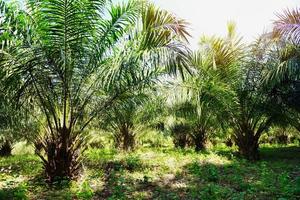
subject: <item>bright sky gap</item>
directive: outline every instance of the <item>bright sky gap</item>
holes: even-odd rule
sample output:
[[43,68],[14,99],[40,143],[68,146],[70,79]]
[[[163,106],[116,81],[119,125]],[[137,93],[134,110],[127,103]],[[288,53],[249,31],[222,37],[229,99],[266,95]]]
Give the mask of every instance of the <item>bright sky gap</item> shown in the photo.
[[300,0],[153,0],[154,3],[159,6],[174,13],[178,16],[187,20],[191,25],[191,32],[193,37],[191,40],[191,47],[196,48],[200,36],[204,34],[209,35],[224,35],[226,32],[226,23],[229,21],[236,21],[238,34],[243,37],[245,42],[251,42],[257,37],[265,31],[269,30],[272,25],[272,21],[276,19],[276,14],[287,8],[294,8],[300,5]]

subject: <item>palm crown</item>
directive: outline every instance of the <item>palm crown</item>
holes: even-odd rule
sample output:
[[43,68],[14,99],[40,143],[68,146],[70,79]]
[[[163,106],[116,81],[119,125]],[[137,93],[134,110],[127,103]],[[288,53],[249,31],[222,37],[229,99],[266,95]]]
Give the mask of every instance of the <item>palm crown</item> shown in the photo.
[[[48,154],[51,148],[57,149],[45,158],[42,153],[39,154],[44,162],[50,178],[59,175],[55,173],[62,173],[68,176],[79,168],[72,163],[78,153],[77,151],[83,142],[81,134],[91,121],[102,113],[116,102],[122,100],[122,96],[138,88],[142,88],[157,80],[157,78],[167,73],[176,72],[184,67],[184,56],[186,51],[182,42],[188,36],[186,23],[165,11],[157,9],[151,4],[145,1],[132,1],[115,5],[105,0],[45,0],[35,1],[29,0],[26,4],[26,9],[28,21],[27,30],[27,41],[11,47],[14,49],[7,55],[3,63],[6,73],[4,78],[6,83],[11,86],[12,96],[16,97],[24,109],[28,109],[28,104],[34,105],[42,117],[37,117],[38,122],[45,124],[46,134],[42,135],[39,143]],[[69,169],[58,169],[59,163],[65,160],[69,161]],[[67,155],[68,159],[61,159]],[[29,97],[32,101],[28,102]]]

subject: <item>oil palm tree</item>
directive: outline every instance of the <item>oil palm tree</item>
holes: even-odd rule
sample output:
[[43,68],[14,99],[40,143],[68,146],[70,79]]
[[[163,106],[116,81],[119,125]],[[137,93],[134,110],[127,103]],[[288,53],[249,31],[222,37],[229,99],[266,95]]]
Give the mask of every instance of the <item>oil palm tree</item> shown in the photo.
[[[76,178],[80,169],[80,159],[81,153],[85,148],[85,131],[88,125],[112,106],[134,91],[150,85],[162,75],[183,70],[185,49],[182,42],[188,35],[185,21],[178,19],[173,15],[165,11],[158,9],[153,5],[144,1],[129,1],[125,3],[115,4],[105,0],[26,0],[24,11],[30,19],[27,26],[28,34],[25,42],[15,45],[5,61],[1,63],[5,71],[4,81],[7,85],[6,89],[11,91],[11,95],[16,98],[24,110],[29,108],[22,103],[30,98],[35,110],[33,114],[40,121],[44,123],[44,133],[39,135],[36,144],[41,150],[38,154],[43,161],[46,174],[50,182],[54,181],[56,177]],[[16,85],[11,83],[17,79]]]
[[274,23],[274,27],[269,38],[270,44],[269,50],[266,54],[270,61],[269,67],[265,70],[264,79],[264,84],[268,86],[271,94],[278,104],[278,105],[285,114],[285,118],[295,127],[299,127],[299,115],[300,109],[299,105],[300,95],[299,96],[300,88],[299,80],[300,78],[300,72],[299,68],[300,60],[300,16],[299,7],[291,10],[289,9],[285,10],[277,15],[277,18]]
[[125,151],[132,151],[135,147],[137,136],[139,131],[138,127],[141,122],[138,116],[143,112],[147,112],[144,107],[147,100],[147,96],[141,93],[137,93],[139,94],[134,94],[129,96],[121,102],[115,105],[109,110],[105,114],[100,120],[100,127],[105,130],[111,133],[113,137],[114,144],[116,148],[121,149]]
[[270,44],[268,40],[264,35],[253,44],[249,46],[248,52],[242,63],[238,67],[239,78],[237,83],[233,88],[236,94],[235,100],[236,102],[230,111],[228,121],[233,130],[233,138],[236,145],[238,146],[239,154],[249,160],[259,160],[259,140],[262,134],[281,116],[281,111],[273,105],[275,102],[271,95],[268,95],[269,91],[268,86],[263,84],[266,68],[270,67],[270,64],[274,64],[274,60],[270,60],[270,57],[265,53],[270,49]]
[[[19,5],[15,3],[7,4],[3,1],[0,1],[0,39],[0,63],[6,60],[9,54],[9,53],[13,51],[13,47],[26,41],[26,28],[28,19],[25,12],[21,10]],[[1,81],[0,86],[1,90],[0,95],[0,155],[7,156],[11,154],[12,148],[13,143],[19,139],[23,138],[26,136],[25,132],[26,128],[24,122],[20,119],[22,118],[18,108],[14,105],[3,90],[4,85]],[[5,76],[5,72],[1,67],[0,72],[0,79]],[[29,132],[26,132],[29,137]]]
[[277,14],[277,20],[275,20],[273,29],[272,34],[272,38],[269,39],[272,43],[271,51],[268,52],[269,58],[272,59],[274,64],[269,67],[266,71],[265,78],[265,83],[270,84],[273,88],[273,92],[278,94],[282,100],[286,105],[295,109],[299,112],[300,108],[298,103],[300,99],[299,93],[300,89],[299,81],[300,77],[300,70],[299,66],[300,62],[300,12],[299,7],[291,10],[289,9],[284,10],[282,13]]
[[175,96],[175,102],[172,106],[176,117],[184,118],[191,128],[190,135],[195,145],[195,150],[198,151],[202,150],[207,139],[218,127],[216,126],[221,124],[225,116],[224,116],[233,101],[234,93],[231,87],[233,80],[237,79],[236,64],[240,59],[242,55],[242,46],[238,37],[234,34],[235,30],[234,24],[230,23],[228,25],[228,36],[224,38],[214,36],[210,37],[205,36],[201,38],[200,45],[200,50],[189,55],[188,64],[194,73],[181,83],[173,88],[178,92],[174,92]]
[[225,83],[221,81],[221,75],[219,70],[213,69],[211,65],[199,61],[192,66],[197,66],[197,72],[193,76],[188,78],[180,85],[180,89],[175,98],[176,103],[172,107],[176,117],[183,118],[190,128],[191,126],[189,134],[192,139],[195,146],[195,150],[199,151],[205,148],[205,143],[210,135],[216,130],[217,126],[221,120],[223,113],[219,111],[223,109],[225,110],[229,108],[225,108],[230,105],[230,101],[233,94],[230,89]]
[[143,136],[144,130],[152,128],[155,123],[157,118],[162,116],[163,112],[159,112],[161,105],[157,103],[160,102],[160,98],[157,92],[153,91],[148,88],[147,90],[139,91],[133,93],[128,96],[123,98],[122,101],[116,104],[110,109],[106,112],[104,116],[99,119],[101,128],[111,133],[113,137],[115,147],[122,150],[127,151],[131,151],[135,149],[137,143],[139,138]]

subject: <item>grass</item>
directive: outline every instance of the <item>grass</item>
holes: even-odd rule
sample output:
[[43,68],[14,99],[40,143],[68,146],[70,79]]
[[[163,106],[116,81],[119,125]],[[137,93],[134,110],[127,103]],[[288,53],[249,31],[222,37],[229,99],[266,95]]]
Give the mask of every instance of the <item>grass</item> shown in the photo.
[[233,150],[223,147],[216,148],[196,154],[191,150],[176,150],[164,148],[158,149],[147,148],[138,150],[132,153],[119,153],[113,150],[97,149],[91,149],[86,152],[84,158],[82,175],[78,181],[61,183],[51,186],[46,185],[42,177],[42,166],[38,158],[33,155],[18,155],[0,159],[0,199],[99,199],[159,199],[163,200],[170,199],[244,199],[260,199],[264,200],[271,199],[281,200],[290,199],[300,199],[300,148],[291,146],[287,147],[266,146],[261,148],[261,160],[253,163],[236,157]]

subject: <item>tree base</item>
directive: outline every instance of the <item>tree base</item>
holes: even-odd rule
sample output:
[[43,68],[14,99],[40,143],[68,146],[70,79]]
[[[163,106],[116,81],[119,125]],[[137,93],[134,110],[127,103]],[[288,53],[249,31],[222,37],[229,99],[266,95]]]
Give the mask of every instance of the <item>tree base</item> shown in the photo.
[[238,132],[235,137],[234,141],[235,143],[238,147],[239,154],[244,158],[251,161],[255,161],[260,159],[259,153],[258,148],[259,150],[259,136],[261,135],[256,133],[250,129],[246,129],[246,130]]
[[57,134],[57,135],[45,137],[35,142],[36,154],[42,159],[46,177],[47,175],[48,183],[51,183],[62,180],[73,180],[77,178],[79,174],[81,167],[81,159],[80,155],[83,151],[86,146],[82,139],[81,141],[79,138],[71,139],[71,137],[63,137],[64,134]]
[[204,144],[200,144],[202,145],[196,145],[195,147],[195,151],[198,152],[199,152],[206,149]]
[[9,141],[5,141],[5,143],[3,145],[0,149],[0,156],[3,157],[11,156],[12,154],[12,147]]
[[239,154],[244,158],[251,161],[256,161],[260,159],[260,157],[258,149],[258,144],[257,144],[253,146],[239,147]]

